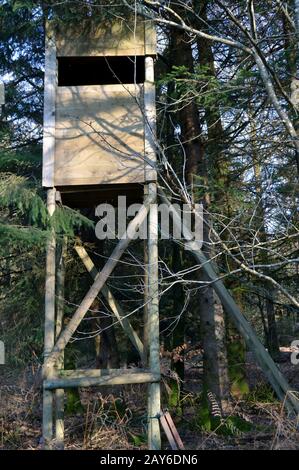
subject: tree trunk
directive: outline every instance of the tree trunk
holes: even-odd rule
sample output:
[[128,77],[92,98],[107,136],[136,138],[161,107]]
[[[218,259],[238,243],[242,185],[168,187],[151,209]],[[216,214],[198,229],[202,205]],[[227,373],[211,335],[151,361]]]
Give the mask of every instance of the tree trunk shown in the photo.
[[[211,286],[207,285],[199,291],[198,311],[200,316],[201,331],[204,353],[204,389],[206,393],[212,392],[219,404],[225,409],[229,392],[229,387],[224,339],[225,333],[222,307]],[[195,177],[200,176],[201,180],[207,182],[207,163],[205,159],[204,146],[201,137],[201,130],[197,105],[195,100],[190,100],[185,106],[181,106],[178,115],[181,128],[181,136],[186,158],[185,180],[193,193],[193,200],[196,195],[194,189]],[[182,31],[176,29],[172,31],[171,51],[173,51],[172,64],[176,66],[184,66],[193,73],[193,56],[189,37]],[[209,219],[207,209],[211,200],[209,194],[205,191],[201,200],[204,206],[204,239],[205,245],[204,249],[207,256],[210,255]],[[198,275],[200,281],[206,281],[202,272]]]
[[[206,173],[208,173],[207,186],[211,189],[217,209],[229,216],[230,210],[230,201],[228,191],[229,186],[228,175],[228,166],[227,162],[223,156],[223,150],[225,146],[225,138],[219,109],[217,105],[210,105],[206,103],[204,108],[208,134],[208,138],[206,146]],[[230,393],[227,358],[226,344],[226,331],[224,310],[221,303],[211,287],[209,295],[214,303],[215,317],[215,333],[218,346],[219,376],[219,382],[220,394],[222,397],[222,407],[228,409],[230,408],[228,401]],[[197,38],[198,61],[206,77],[206,92],[208,89],[211,78],[215,79],[216,75],[214,61],[214,56],[210,41],[204,38]],[[206,25],[208,25],[207,8],[209,0],[202,2],[195,0],[194,7],[202,19],[201,28],[208,29]],[[213,203],[210,197],[206,195],[205,202],[205,210],[208,211]],[[206,242],[211,242],[208,230],[204,231],[204,238]],[[206,214],[206,228],[211,222]],[[209,258],[212,250],[206,249],[206,254]],[[225,231],[223,235],[225,238]]]
[[[258,156],[257,139],[257,133],[254,118],[252,118],[251,112],[249,112],[251,133],[251,148],[255,181],[256,203],[256,212],[257,220],[256,225],[259,232],[259,237],[260,241],[265,243],[267,241],[268,237],[266,229],[266,216],[263,199],[263,192],[261,170]],[[271,284],[263,281],[262,285],[264,292],[266,307],[267,333],[265,340],[269,351],[274,360],[278,358],[280,354],[279,343],[275,316],[274,299],[274,291]],[[260,255],[262,264],[269,264],[269,258],[267,250],[263,250]]]

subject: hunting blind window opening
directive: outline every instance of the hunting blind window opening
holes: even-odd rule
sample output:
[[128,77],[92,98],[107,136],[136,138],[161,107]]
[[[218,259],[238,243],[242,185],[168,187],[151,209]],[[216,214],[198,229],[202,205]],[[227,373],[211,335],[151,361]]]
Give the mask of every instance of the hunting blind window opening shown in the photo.
[[90,57],[58,57],[58,87],[69,86],[80,86],[124,84],[144,83],[145,79],[145,56],[104,56],[96,57],[92,56]]

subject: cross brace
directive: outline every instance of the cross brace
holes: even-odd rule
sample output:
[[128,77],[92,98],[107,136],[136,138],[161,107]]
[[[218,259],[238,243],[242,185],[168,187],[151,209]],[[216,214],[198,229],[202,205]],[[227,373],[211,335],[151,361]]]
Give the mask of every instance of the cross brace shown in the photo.
[[124,238],[122,238],[114,249],[110,257],[107,261],[101,272],[96,275],[95,280],[71,319],[67,325],[61,333],[52,350],[46,359],[44,366],[44,375],[47,376],[47,369],[52,367],[58,359],[87,312],[105,284],[108,278],[114,269],[122,255],[131,242],[135,237],[135,235],[147,215],[151,205],[155,200],[154,195],[149,194],[145,200],[144,203],[135,217],[129,224]]
[[120,385],[131,384],[149,383],[160,382],[160,374],[153,373],[149,370],[137,369],[86,369],[88,370],[60,371],[55,371],[51,377],[44,382],[45,389],[53,389],[79,387],[100,386]]
[[[122,310],[121,306],[119,305],[117,301],[114,297],[110,289],[105,285],[102,288],[101,292],[108,303],[111,310],[117,319],[119,323],[130,339],[132,343],[138,352],[141,360],[145,364],[144,350],[144,346],[137,333],[132,327],[130,322]],[[95,280],[98,274],[98,272],[93,262],[84,247],[78,245],[74,247],[76,251],[90,275]]]

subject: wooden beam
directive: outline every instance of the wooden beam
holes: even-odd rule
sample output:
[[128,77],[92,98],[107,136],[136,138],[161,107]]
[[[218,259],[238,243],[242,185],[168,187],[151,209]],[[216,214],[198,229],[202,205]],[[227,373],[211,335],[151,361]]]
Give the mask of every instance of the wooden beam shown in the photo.
[[[105,23],[100,24],[93,23],[93,27],[90,29],[91,18],[82,19],[79,24],[64,24],[57,28],[57,55],[62,57],[111,56],[136,56],[145,54],[145,35],[144,30],[145,28],[143,18],[138,18],[136,24],[134,15],[133,18],[129,18],[122,20],[115,18],[108,27]],[[146,48],[154,54],[156,53],[155,45],[152,38],[149,38],[149,43]]]
[[[234,300],[217,275],[211,263],[200,249],[193,248],[192,242],[188,244],[188,251],[192,253],[196,260],[201,265],[201,269],[204,271],[221,301],[227,313],[231,318],[238,330],[244,338],[247,345],[253,352],[258,363],[281,401],[286,403],[288,410],[293,413],[299,414],[299,402],[292,393],[291,388],[269,354],[258,338],[254,330],[240,310]],[[181,218],[174,208],[161,187],[159,187],[159,193],[161,200],[169,207],[173,219],[173,223],[182,228],[184,238],[187,240],[192,240],[192,235],[188,228],[182,224]]]
[[[149,366],[153,374],[160,375],[160,355],[159,332],[159,294],[158,290],[159,286],[158,281],[158,219],[157,196],[157,186],[155,182],[148,185],[148,194],[153,198],[153,203],[150,208],[148,220],[148,331],[149,353]],[[159,450],[161,447],[161,443],[159,419],[161,406],[160,403],[160,383],[151,383],[149,387],[148,406],[148,444],[150,450]]]
[[185,450],[184,445],[179,435],[175,425],[169,412],[167,411],[165,412],[160,414],[160,422],[166,435],[172,450]]
[[143,109],[138,103],[143,101],[143,85],[139,84],[120,84],[108,85],[72,86],[57,87],[56,100],[55,154],[55,186],[118,184],[144,183],[145,174],[144,151],[144,128]]
[[115,375],[129,373],[145,373],[152,372],[148,369],[140,368],[120,368],[118,369],[112,368],[108,369],[57,369],[52,373],[52,378],[58,379],[71,378],[71,379],[81,377],[87,377],[96,378],[105,376],[110,375]]
[[126,370],[122,369],[116,370],[113,369],[104,371],[98,370],[88,371],[88,370],[83,373],[76,371],[72,374],[61,377],[53,376],[45,381],[45,388],[51,390],[59,388],[85,387],[94,386],[105,386],[120,385],[135,384],[159,382],[160,378],[160,374],[156,374],[151,372],[132,372],[130,369]]
[[57,78],[56,53],[56,47],[54,31],[47,22],[46,26],[45,49],[45,67],[44,90],[44,115],[43,148],[43,168],[42,183],[44,187],[54,187],[55,184],[54,179],[54,168],[55,146],[55,106],[56,100]]
[[145,19],[144,22],[145,28],[144,26],[145,34],[145,55],[149,55],[156,56],[157,54],[157,40],[156,27],[155,23],[151,20]]
[[144,240],[144,299],[143,322],[144,325],[143,330],[143,335],[144,355],[144,359],[143,366],[146,367],[148,366],[148,240]]
[[153,201],[153,195],[151,194],[147,198],[137,214],[129,224],[124,238],[122,238],[114,249],[110,257],[107,261],[102,271],[98,273],[95,280],[71,319],[59,337],[51,353],[46,361],[45,366],[54,365],[61,353],[65,348],[74,333],[82,320],[106,282],[113,271],[119,260],[130,243],[134,239],[136,234],[147,215],[150,206]]
[[178,450],[178,448],[174,438],[164,415],[165,414],[161,414],[160,418],[160,422],[165,433],[172,450]]
[[[137,350],[142,361],[144,360],[144,349],[143,344],[138,335],[131,325],[130,321],[128,319],[109,288],[105,284],[102,288],[101,292],[105,299],[106,299],[111,310],[117,319],[121,326],[128,336],[136,349]],[[75,250],[93,279],[96,279],[98,272],[93,262],[89,256],[86,250],[83,246],[76,245]]]
[[144,95],[144,113],[145,131],[144,135],[145,141],[145,181],[157,181],[156,160],[156,111],[155,94],[154,71],[154,61],[153,57],[145,57],[145,72]]
[[184,445],[181,439],[176,427],[170,414],[167,410],[164,414],[163,412],[163,414],[174,438],[177,445],[180,450],[185,450]]
[[[54,345],[55,337],[55,268],[56,246],[55,234],[53,230],[47,243],[46,260],[45,298],[45,313],[44,336],[44,361],[46,361]],[[43,436],[45,449],[51,448],[53,436],[53,393],[44,387],[43,394]],[[55,208],[55,189],[54,188],[47,190],[47,207],[50,217],[54,214]],[[47,371],[47,375],[50,376],[53,371],[53,367],[49,367]]]

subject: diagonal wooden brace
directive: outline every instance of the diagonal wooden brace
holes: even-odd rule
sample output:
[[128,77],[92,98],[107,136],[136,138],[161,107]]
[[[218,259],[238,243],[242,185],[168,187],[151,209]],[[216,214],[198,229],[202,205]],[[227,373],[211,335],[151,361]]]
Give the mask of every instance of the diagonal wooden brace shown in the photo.
[[93,284],[87,293],[71,319],[60,335],[54,347],[45,362],[44,367],[44,376],[47,376],[47,369],[53,367],[55,363],[66,346],[92,304],[108,279],[124,252],[135,237],[136,233],[147,216],[150,206],[156,199],[150,194],[146,199],[135,217],[129,224],[124,237],[122,238],[114,249],[110,257],[107,261],[101,272],[99,272]]
[[[110,290],[105,284],[102,288],[101,292],[104,297],[107,301],[111,310],[117,319],[123,329],[130,339],[132,343],[138,352],[140,357],[143,362],[144,360],[144,346],[137,333],[132,327],[130,322],[126,316],[123,312],[120,306]],[[85,248],[82,246],[76,245],[75,249],[78,255],[82,261],[85,267],[90,274],[93,279],[96,279],[98,272],[93,262],[89,256]]]

